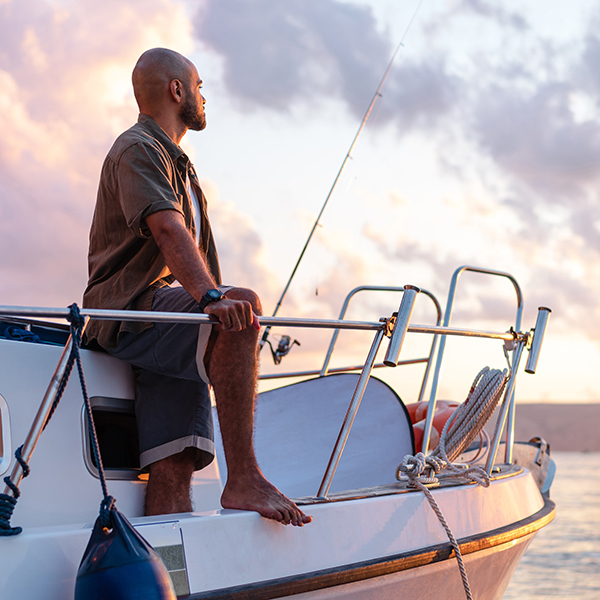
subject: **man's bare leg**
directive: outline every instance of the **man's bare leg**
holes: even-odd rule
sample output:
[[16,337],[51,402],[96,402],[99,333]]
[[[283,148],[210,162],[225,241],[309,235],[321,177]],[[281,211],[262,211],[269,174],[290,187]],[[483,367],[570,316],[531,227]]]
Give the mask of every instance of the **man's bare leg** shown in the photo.
[[158,461],[149,465],[149,478],[146,490],[145,507],[145,516],[153,515],[179,513],[192,511],[190,492],[191,478],[194,470],[196,454],[196,449],[190,447],[179,453]]
[[[299,526],[310,522],[312,518],[306,515],[291,501],[266,480],[258,466],[253,448],[254,400],[256,392],[258,332],[251,327],[234,333],[216,330],[212,333],[206,360],[208,374],[214,389],[228,472],[228,478],[221,499],[222,507],[227,508],[258,511],[262,516],[284,523]],[[255,314],[262,314],[259,299],[252,291],[238,288],[226,292],[228,298],[251,302]]]

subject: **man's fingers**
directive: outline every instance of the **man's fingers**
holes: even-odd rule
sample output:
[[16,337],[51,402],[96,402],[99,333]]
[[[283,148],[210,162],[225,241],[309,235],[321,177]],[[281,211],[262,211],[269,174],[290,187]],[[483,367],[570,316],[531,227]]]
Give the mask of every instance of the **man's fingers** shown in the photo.
[[261,328],[257,317],[253,313],[251,304],[249,302],[230,299],[225,299],[208,306],[205,312],[218,318],[221,324],[222,330],[230,332],[237,332],[251,326],[257,331]]

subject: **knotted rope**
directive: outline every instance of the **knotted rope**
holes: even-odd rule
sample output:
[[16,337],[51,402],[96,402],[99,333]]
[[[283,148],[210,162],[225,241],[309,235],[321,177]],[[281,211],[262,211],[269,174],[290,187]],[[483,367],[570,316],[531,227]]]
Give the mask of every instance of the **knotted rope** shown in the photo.
[[[46,428],[56,409],[64,393],[74,365],[76,362],[85,405],[92,449],[98,470],[104,497],[100,506],[100,514],[101,522],[104,527],[110,528],[110,510],[114,507],[115,500],[108,493],[91,406],[86,386],[80,354],[80,349],[85,320],[81,315],[77,303],[69,306],[70,312],[68,317],[72,342],[71,352],[64,373],[58,386],[56,396],[51,407],[42,431]],[[22,531],[22,527],[13,527],[9,524],[20,493],[18,486],[7,476],[3,480],[14,495],[0,494],[0,536],[19,535]],[[23,445],[15,450],[15,458],[23,469],[23,479],[30,474],[30,467],[21,455]]]
[[[465,402],[458,407],[444,425],[437,448],[428,457],[421,452],[413,456],[407,454],[397,469],[396,477],[399,481],[402,475],[408,478],[408,485],[422,491],[428,500],[447,536],[455,553],[467,599],[473,600],[459,545],[431,492],[425,485],[437,483],[441,477],[459,476],[484,487],[489,487],[490,483],[489,475],[483,468],[474,466],[462,469],[451,464],[469,445],[479,433],[490,418],[496,407],[508,380],[507,370],[492,370],[485,366],[475,378]],[[446,470],[443,475],[439,475],[442,470]]]

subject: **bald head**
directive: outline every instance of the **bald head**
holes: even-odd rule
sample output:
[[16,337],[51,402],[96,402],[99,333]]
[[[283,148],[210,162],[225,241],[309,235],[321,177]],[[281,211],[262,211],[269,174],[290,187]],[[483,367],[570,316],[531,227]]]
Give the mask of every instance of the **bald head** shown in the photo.
[[184,86],[189,86],[192,77],[195,72],[195,68],[192,62],[177,52],[163,48],[154,48],[143,53],[139,59],[133,71],[132,78],[135,97],[141,112],[147,112],[158,107],[168,99],[170,82],[178,79]]
[[205,99],[201,93],[202,82],[193,63],[179,53],[163,48],[155,48],[145,52],[139,59],[133,71],[132,78],[135,97],[141,113],[150,116],[178,145],[188,129],[199,131],[206,127],[206,119],[204,109]]

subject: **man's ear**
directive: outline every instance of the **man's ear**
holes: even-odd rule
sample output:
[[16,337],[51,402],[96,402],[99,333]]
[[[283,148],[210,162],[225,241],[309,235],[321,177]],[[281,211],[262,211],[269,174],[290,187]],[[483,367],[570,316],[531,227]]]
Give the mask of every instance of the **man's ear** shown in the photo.
[[183,99],[183,87],[181,83],[178,79],[175,79],[170,82],[170,92],[175,102],[180,103]]

